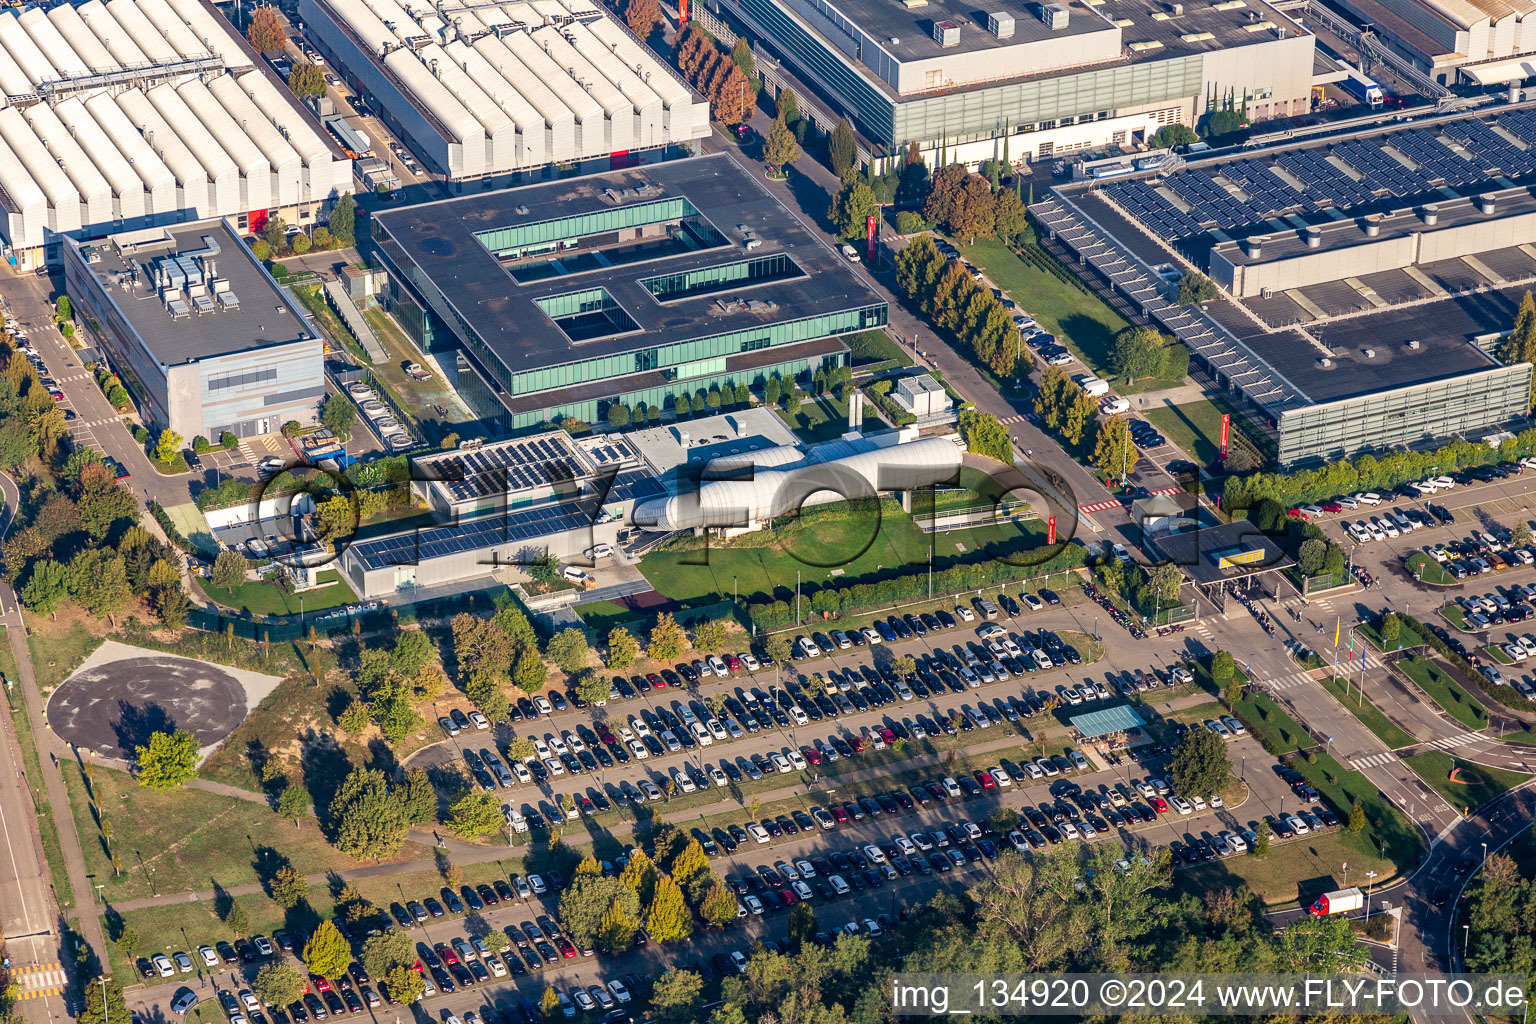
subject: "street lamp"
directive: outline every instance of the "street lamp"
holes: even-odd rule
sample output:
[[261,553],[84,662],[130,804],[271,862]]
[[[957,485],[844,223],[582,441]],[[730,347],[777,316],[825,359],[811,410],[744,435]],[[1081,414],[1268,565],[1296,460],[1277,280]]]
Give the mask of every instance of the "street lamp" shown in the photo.
[[1482,860],[1484,866],[1486,865],[1487,853],[1487,842],[1483,841],[1481,844],[1483,853]]
[[1377,872],[1369,869],[1366,873],[1368,882],[1366,891],[1365,914],[1365,918],[1368,922],[1369,914],[1369,905],[1371,890],[1371,882]]

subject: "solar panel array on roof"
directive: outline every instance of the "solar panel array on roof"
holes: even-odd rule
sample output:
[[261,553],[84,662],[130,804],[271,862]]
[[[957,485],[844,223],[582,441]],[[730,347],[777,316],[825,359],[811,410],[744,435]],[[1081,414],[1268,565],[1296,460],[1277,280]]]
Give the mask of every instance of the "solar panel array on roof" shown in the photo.
[[1307,186],[1310,191],[1329,199],[1337,206],[1345,208],[1366,204],[1374,198],[1370,189],[1348,177],[1315,150],[1300,150],[1293,152],[1282,153],[1276,162],[1280,167]]
[[1390,144],[1418,164],[1429,174],[1443,179],[1448,184],[1455,187],[1488,179],[1487,161],[1473,153],[1470,160],[1453,152],[1427,131],[1414,129],[1393,134],[1389,139]]
[[1442,129],[1443,134],[1455,140],[1471,151],[1480,154],[1490,167],[1509,177],[1522,177],[1536,173],[1536,155],[1515,145],[1482,120],[1471,119],[1447,123]]
[[1167,176],[1164,183],[1190,206],[1192,214],[1203,224],[1221,227],[1241,227],[1262,219],[1255,211],[1217,183],[1208,174],[1193,172],[1182,172]]
[[1363,183],[1375,190],[1383,191],[1398,197],[1419,195],[1434,189],[1434,178],[1421,168],[1410,168],[1397,159],[1387,154],[1376,144],[1359,140],[1339,144],[1334,150],[1334,155],[1343,160],[1360,173]]
[[1506,114],[1498,119],[1498,123],[1501,128],[1513,135],[1529,146],[1536,146],[1536,111],[1530,110],[1521,110]]
[[556,485],[571,481],[586,473],[574,450],[546,435],[515,440],[480,449],[457,452],[434,459],[430,463],[454,501],[470,500],[487,496]]
[[1256,160],[1246,159],[1221,166],[1221,174],[1241,187],[1250,197],[1249,204],[1269,217],[1297,208],[1306,213],[1317,212],[1320,208],[1311,198],[1276,175],[1269,166]]
[[1202,229],[1198,221],[1172,204],[1147,181],[1133,181],[1113,184],[1104,189],[1105,194],[1147,226],[1156,234],[1165,238],[1184,238],[1200,233]]

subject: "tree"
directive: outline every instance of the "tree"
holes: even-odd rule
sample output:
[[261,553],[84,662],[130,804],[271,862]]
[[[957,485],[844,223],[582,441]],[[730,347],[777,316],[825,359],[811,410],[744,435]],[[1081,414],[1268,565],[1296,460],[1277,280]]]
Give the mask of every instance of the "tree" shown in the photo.
[[355,421],[356,411],[352,402],[340,394],[334,394],[326,397],[321,406],[320,423],[343,441],[349,439],[351,429]]
[[599,675],[594,669],[587,668],[580,671],[575,677],[574,691],[578,698],[589,704],[595,705],[601,702],[606,702],[612,690],[609,680]]
[[451,806],[447,827],[462,839],[474,839],[497,832],[502,828],[503,820],[498,799],[494,793],[485,791],[474,791],[463,796]]
[[865,237],[867,216],[878,215],[879,203],[873,192],[863,180],[855,178],[844,183],[832,200],[828,216],[838,237],[845,241],[851,241]]
[[1297,566],[1300,573],[1304,576],[1309,577],[1317,575],[1322,569],[1328,546],[1326,542],[1315,537],[1302,542],[1297,551]]
[[1150,143],[1153,148],[1170,148],[1192,144],[1198,141],[1198,137],[1192,128],[1181,123],[1161,126],[1151,138]]
[[402,782],[396,788],[394,792],[407,822],[411,824],[421,824],[434,821],[437,811],[437,794],[424,768],[407,769]]
[[640,903],[637,894],[623,884],[619,878],[601,876],[594,860],[590,870],[577,869],[561,895],[558,906],[559,921],[579,947],[590,947],[603,943],[605,923],[608,927],[608,938],[613,938],[616,930],[611,912],[616,909],[630,921],[639,914]]
[[1219,793],[1230,782],[1232,774],[1224,741],[1212,731],[1201,727],[1196,727],[1188,730],[1180,739],[1169,762],[1170,773],[1176,792],[1206,798]]
[[997,193],[994,208],[994,230],[997,237],[1012,244],[1022,244],[1032,239],[1033,233],[1028,220],[1026,207],[1023,201],[1016,192],[1006,189]]
[[1365,813],[1362,805],[1357,799],[1352,806],[1347,824],[1348,830],[1353,833],[1359,833],[1364,829],[1366,822]]
[[270,896],[278,905],[286,910],[292,909],[308,899],[308,884],[304,877],[292,865],[286,864],[277,869],[269,884]]
[[622,429],[630,423],[630,410],[622,402],[610,402],[606,409],[605,417],[609,426],[614,429]]
[[552,637],[546,648],[547,657],[557,666],[568,674],[575,673],[586,664],[590,650],[584,630],[573,627],[569,627]]
[[846,118],[840,118],[831,135],[828,146],[829,159],[831,168],[840,178],[853,167],[857,156],[857,146],[855,136],[851,125]]
[[681,889],[671,875],[661,874],[657,880],[654,895],[646,914],[646,929],[656,942],[665,943],[688,938],[692,933],[693,921]]
[[1380,627],[1380,632],[1383,650],[1392,650],[1399,646],[1401,638],[1401,620],[1396,614],[1388,612],[1383,616]]
[[1133,326],[1123,329],[1116,336],[1110,362],[1115,372],[1127,378],[1128,382],[1134,383],[1137,378],[1160,377],[1166,364],[1164,339],[1154,328]]
[[33,563],[31,575],[21,592],[22,602],[34,612],[40,614],[53,614],[67,593],[67,572],[65,567],[50,559],[41,559]]
[[351,960],[350,945],[330,919],[323,919],[303,948],[302,960],[311,974],[324,978],[339,978],[344,974]]
[[796,949],[801,949],[813,940],[817,930],[817,921],[814,909],[807,901],[796,904],[791,910],[787,926],[787,938]]
[[431,639],[420,629],[408,629],[400,633],[390,652],[391,663],[395,671],[404,677],[412,677],[417,675],[433,662],[435,653]]
[[1196,305],[1214,299],[1218,293],[1216,286],[1209,278],[1195,271],[1188,271],[1180,280],[1178,295],[1178,302],[1182,305]]
[[703,983],[699,974],[685,969],[674,968],[663,973],[656,978],[651,997],[652,1006],[663,1024],[681,1024],[697,1020],[697,1012],[701,1003]]
[[968,451],[997,461],[1009,466],[1013,465],[1013,449],[1011,437],[1007,430],[995,416],[972,409],[962,410],[960,418],[960,430]]
[[715,119],[728,124],[739,124],[749,119],[755,108],[755,90],[745,74],[733,64],[725,62],[726,73],[713,90],[710,96],[712,115]]
[[72,318],[72,304],[70,298],[65,294],[60,294],[55,300],[55,305],[54,322],[61,323],[68,321]]
[[708,924],[722,928],[737,918],[738,901],[722,881],[717,878],[705,895],[699,906],[699,914]]
[[407,835],[409,824],[398,801],[390,794],[386,777],[381,770],[356,767],[346,776],[329,804],[328,813],[337,849],[359,860],[378,860],[398,852]]
[[240,903],[231,901],[225,914],[223,920],[226,926],[237,935],[243,935],[249,931],[249,923],[245,909]]
[[800,120],[801,116],[796,95],[791,88],[786,87],[781,89],[775,101],[777,116],[783,120],[786,125],[793,126]]
[[344,732],[354,736],[359,735],[372,724],[372,710],[366,702],[358,698],[354,698],[343,710],[337,720],[338,725]]
[[157,731],[150,736],[148,746],[136,746],[136,763],[140,785],[151,788],[165,790],[178,788],[197,775],[197,766],[200,759],[198,744],[193,734],[185,730],[171,732]]
[[534,693],[543,688],[547,673],[546,665],[535,648],[525,647],[520,651],[513,673],[513,683],[526,693]]
[[640,655],[640,650],[638,642],[628,629],[621,625],[610,630],[607,643],[607,667],[611,669],[622,669],[633,665]]
[[751,48],[745,37],[738,36],[731,52],[731,60],[750,81],[756,77],[755,62]]
[[766,161],[781,168],[786,167],[800,157],[801,151],[793,133],[783,118],[782,110],[779,116],[775,117],[770,127],[763,149],[763,156]]
[[410,937],[402,930],[390,930],[370,937],[364,941],[360,953],[359,960],[365,971],[373,977],[381,978],[397,967],[411,967],[415,962],[417,955]]
[[267,1006],[284,1007],[301,999],[307,990],[307,980],[302,972],[294,965],[284,960],[265,963],[251,983],[252,992]]
[[648,38],[662,19],[662,13],[658,0],[628,0],[624,12],[626,23],[633,32],[643,40]]
[[355,244],[355,200],[350,192],[345,192],[337,200],[329,215],[328,227],[331,234],[343,247]]
[[277,811],[281,817],[291,820],[296,824],[309,814],[310,802],[308,794],[301,786],[293,784],[289,784],[279,793]]
[[283,51],[287,36],[281,17],[275,7],[258,7],[253,13],[246,32],[247,40],[254,49],[263,54]]
[[1261,818],[1255,830],[1255,840],[1250,846],[1249,855],[1259,858],[1267,857],[1270,851],[1272,834],[1268,821]]
[[1139,460],[1139,452],[1131,438],[1128,426],[1123,416],[1116,414],[1100,425],[1094,455],[1095,464],[1106,477],[1125,476],[1134,470]]
[[677,624],[670,613],[661,613],[658,618],[648,637],[648,654],[653,659],[664,662],[674,661],[682,655],[686,649],[686,636],[681,626]]
[[311,63],[305,62],[295,67],[288,77],[287,81],[290,88],[299,99],[325,95],[326,85],[324,73],[320,67]]
[[706,652],[719,650],[726,645],[727,635],[724,622],[716,618],[699,623],[695,628],[693,642],[695,649]]
[[425,993],[425,983],[422,975],[409,966],[397,966],[384,975],[373,975],[379,978],[392,999],[401,1004],[410,1005],[421,999]]
[[561,1018],[562,1013],[559,995],[553,987],[546,987],[541,998],[540,1011],[544,1020],[552,1023]]
[[122,983],[107,977],[102,983],[93,981],[84,985],[85,1008],[77,1018],[77,1024],[110,1024],[114,1021],[129,1021],[129,1012],[123,994]]
[[1210,672],[1213,681],[1220,687],[1224,687],[1226,683],[1233,679],[1235,674],[1235,665],[1232,653],[1222,650],[1216,652],[1212,657]]

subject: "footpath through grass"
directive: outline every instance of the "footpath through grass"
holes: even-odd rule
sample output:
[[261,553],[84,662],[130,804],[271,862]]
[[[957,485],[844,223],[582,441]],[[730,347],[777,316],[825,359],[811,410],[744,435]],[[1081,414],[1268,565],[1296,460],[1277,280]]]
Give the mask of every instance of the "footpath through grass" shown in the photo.
[[1367,700],[1362,702],[1360,690],[1337,677],[1328,676],[1320,680],[1321,685],[1331,694],[1354,716],[1390,748],[1396,749],[1412,745],[1416,740],[1394,723],[1375,705]]
[[[1496,768],[1466,762],[1439,751],[1431,751],[1405,758],[1405,762],[1458,811],[1475,809],[1529,780],[1530,776]],[[1450,779],[1454,770],[1457,779]]]
[[1468,729],[1474,731],[1483,729],[1488,723],[1487,713],[1474,697],[1458,684],[1436,664],[1430,660],[1413,657],[1400,660],[1396,665],[1454,719]]
[[[35,809],[45,857],[60,906],[67,909],[74,906],[75,896],[64,858],[57,823],[47,793],[39,753],[28,715],[26,698],[18,681],[15,686],[7,687],[7,709],[16,734],[26,772],[27,788]],[[0,626],[0,668],[8,680],[17,680],[17,665],[12,651],[7,627]]]

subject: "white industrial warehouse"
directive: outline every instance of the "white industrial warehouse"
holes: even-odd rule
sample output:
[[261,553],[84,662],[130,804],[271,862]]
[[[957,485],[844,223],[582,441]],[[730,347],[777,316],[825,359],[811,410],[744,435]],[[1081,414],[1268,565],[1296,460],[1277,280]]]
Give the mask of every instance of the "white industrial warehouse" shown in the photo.
[[438,172],[454,180],[507,177],[575,162],[593,170],[653,161],[672,147],[705,137],[709,133],[708,105],[628,31],[588,0],[537,0],[499,4],[460,0],[300,0],[300,15],[317,47],[377,106],[379,115]]
[[313,220],[318,209],[351,188],[351,164],[221,16],[200,0],[91,0],[85,3],[0,12],[0,189],[0,233],[16,266],[29,267],[59,260],[58,234],[89,237],[184,221],[228,216],[240,229],[258,227],[273,215],[298,224]]

